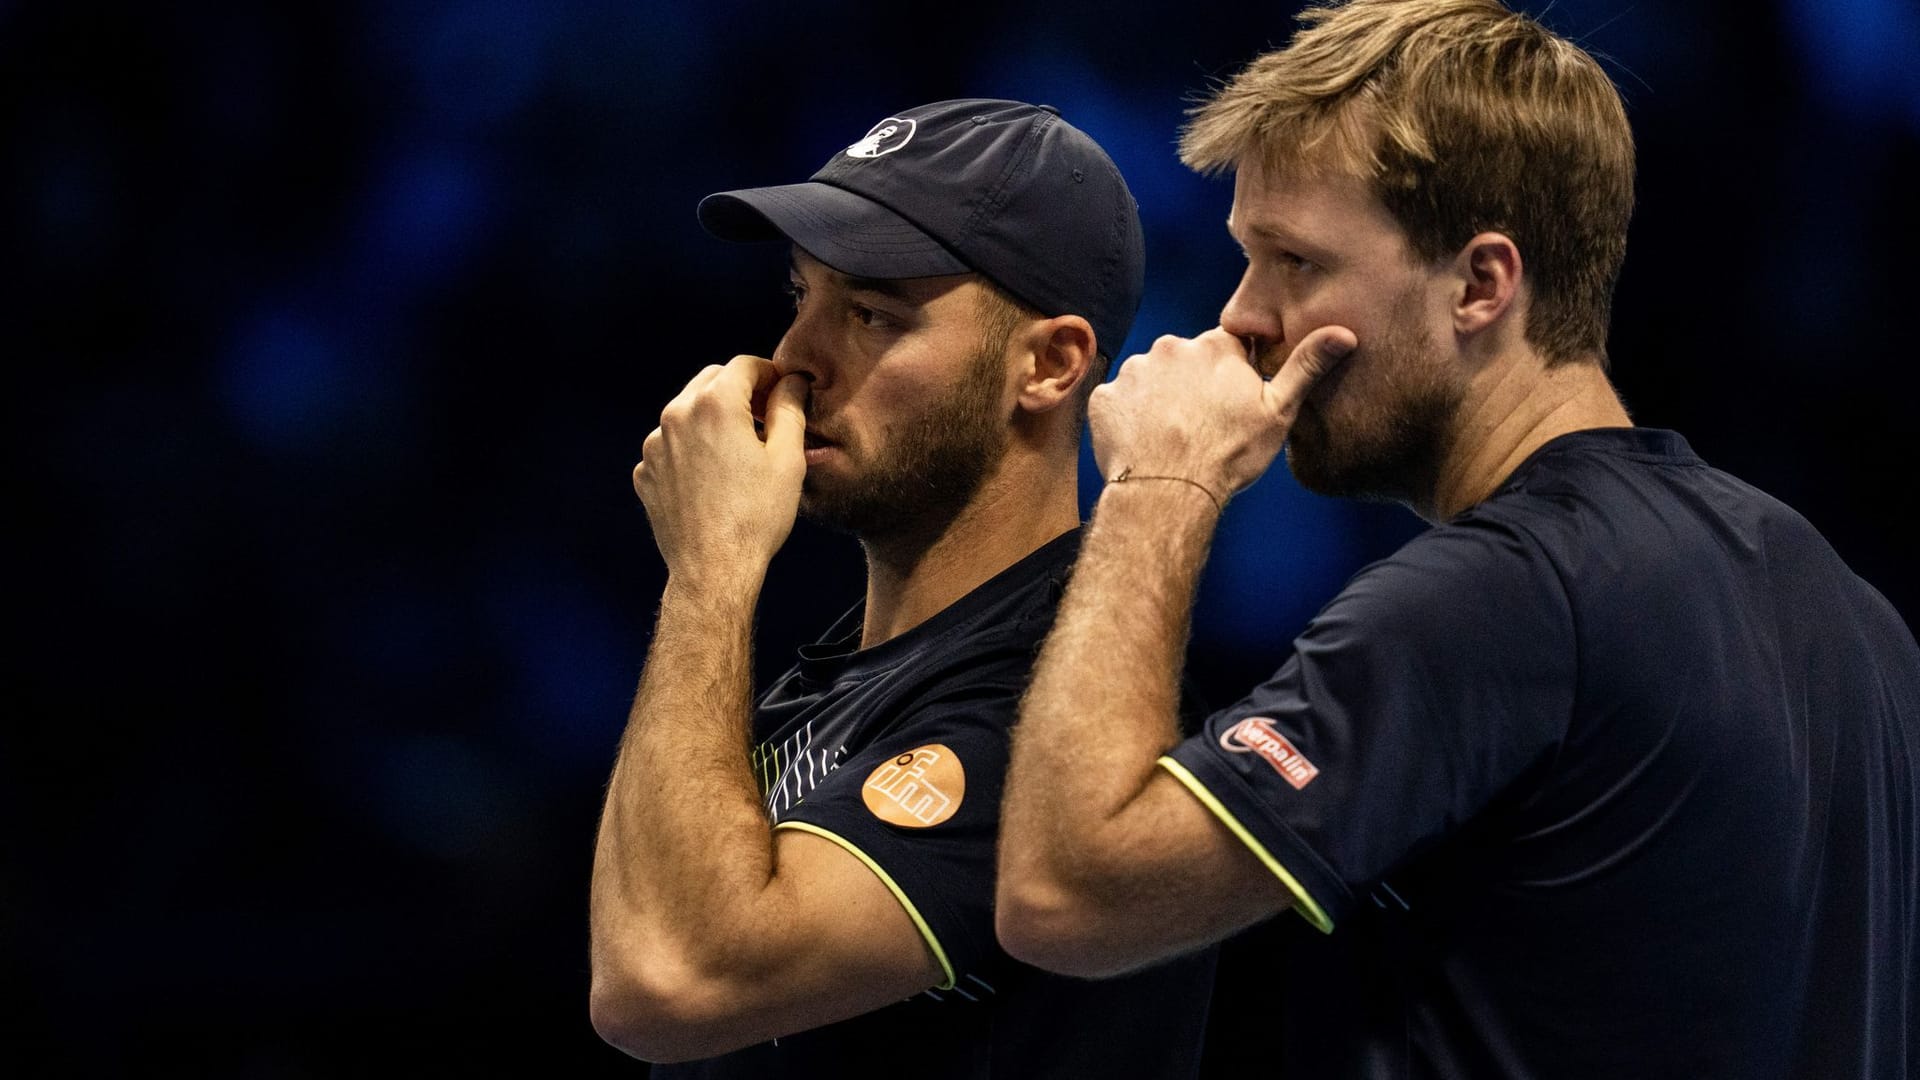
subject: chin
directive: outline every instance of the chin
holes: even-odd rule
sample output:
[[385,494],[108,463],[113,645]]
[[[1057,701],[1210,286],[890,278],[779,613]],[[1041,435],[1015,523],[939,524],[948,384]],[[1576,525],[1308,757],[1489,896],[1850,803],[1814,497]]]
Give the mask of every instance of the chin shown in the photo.
[[1339,437],[1321,414],[1315,413],[1310,420],[1304,407],[1285,448],[1289,469],[1301,487],[1317,495],[1377,502],[1411,503],[1436,469],[1438,458],[1437,432],[1424,424],[1394,423],[1372,426],[1357,421],[1338,425]]

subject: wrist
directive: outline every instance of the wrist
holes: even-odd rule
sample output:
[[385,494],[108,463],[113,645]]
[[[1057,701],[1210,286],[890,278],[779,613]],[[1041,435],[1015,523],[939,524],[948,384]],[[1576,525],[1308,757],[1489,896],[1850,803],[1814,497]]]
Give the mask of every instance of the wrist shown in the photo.
[[1090,546],[1124,552],[1138,573],[1151,566],[1178,574],[1204,562],[1221,517],[1220,507],[1207,492],[1185,483],[1136,483],[1131,480],[1104,488],[1094,508],[1082,559]]
[[697,606],[717,614],[742,611],[750,616],[757,603],[764,582],[766,567],[750,568],[706,566],[695,570],[677,570],[670,567],[663,594],[663,603],[679,602]]
[[1183,512],[1175,508],[1203,506],[1210,511],[1209,518],[1216,519],[1224,513],[1224,507],[1232,492],[1217,492],[1214,487],[1195,478],[1175,473],[1156,473],[1124,466],[1109,476],[1100,496],[1100,502],[1107,502],[1111,498],[1159,506],[1162,512]]

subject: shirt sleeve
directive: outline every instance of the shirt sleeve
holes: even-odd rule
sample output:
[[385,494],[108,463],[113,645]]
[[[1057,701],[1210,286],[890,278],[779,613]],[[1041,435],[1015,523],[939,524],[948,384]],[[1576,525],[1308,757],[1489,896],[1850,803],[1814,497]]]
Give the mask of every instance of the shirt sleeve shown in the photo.
[[967,695],[924,703],[874,742],[849,758],[783,815],[776,829],[801,829],[837,843],[865,863],[895,895],[919,929],[943,970],[942,990],[953,985],[958,976],[983,965],[995,948],[992,920],[993,881],[998,814],[1008,756],[1008,730],[1017,704],[1017,690],[988,697]]
[[1391,871],[1446,838],[1551,752],[1564,734],[1575,691],[1573,629],[1563,590],[1551,565],[1527,536],[1491,522],[1474,521],[1438,527],[1361,573],[1308,625],[1278,673],[1237,703],[1209,717],[1201,730],[1160,761],[1294,893],[1297,911],[1326,932]]

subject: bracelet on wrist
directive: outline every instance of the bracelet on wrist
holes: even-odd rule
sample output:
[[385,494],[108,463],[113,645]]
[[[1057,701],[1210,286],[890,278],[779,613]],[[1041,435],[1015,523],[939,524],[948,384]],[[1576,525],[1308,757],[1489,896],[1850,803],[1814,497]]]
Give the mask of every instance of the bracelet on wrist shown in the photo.
[[1168,475],[1156,475],[1136,474],[1132,472],[1132,465],[1123,467],[1107,479],[1107,484],[1116,484],[1124,482],[1147,480],[1174,481],[1191,485],[1205,494],[1215,505],[1218,512],[1224,513],[1224,500],[1204,485],[1199,482],[1187,477]]

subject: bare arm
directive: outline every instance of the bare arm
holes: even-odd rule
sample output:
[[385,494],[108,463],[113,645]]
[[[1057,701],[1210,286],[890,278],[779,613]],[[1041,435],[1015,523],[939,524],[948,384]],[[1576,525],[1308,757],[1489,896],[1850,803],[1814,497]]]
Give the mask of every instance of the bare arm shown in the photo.
[[[799,380],[773,387],[771,364],[745,356],[702,373],[663,414],[661,429],[651,435],[634,477],[670,571],[656,631],[608,791],[597,842],[591,894],[592,1018],[601,1035],[634,1055],[662,1061],[707,1056],[872,1010],[937,983],[941,972],[910,918],[881,881],[852,855],[828,840],[797,832],[773,833],[749,765],[752,615],[772,553],[790,531],[803,468]],[[765,443],[752,432],[751,401],[770,388]]]
[[1217,330],[1192,341],[1162,338],[1149,354],[1129,360],[1114,383],[1095,392],[1092,409],[1095,446],[1105,473],[1127,469],[1131,477],[1104,490],[1051,634],[1039,657],[1016,731],[1003,810],[996,911],[999,938],[1010,953],[1037,966],[1075,975],[1104,975],[1139,967],[1217,939],[1282,909],[1290,900],[1285,888],[1179,781],[1155,764],[1178,741],[1177,690],[1194,592],[1218,518],[1217,500],[1253,482],[1278,451],[1307,387],[1340,356],[1351,333],[1335,328],[1308,337],[1271,382],[1261,382],[1232,338]]

